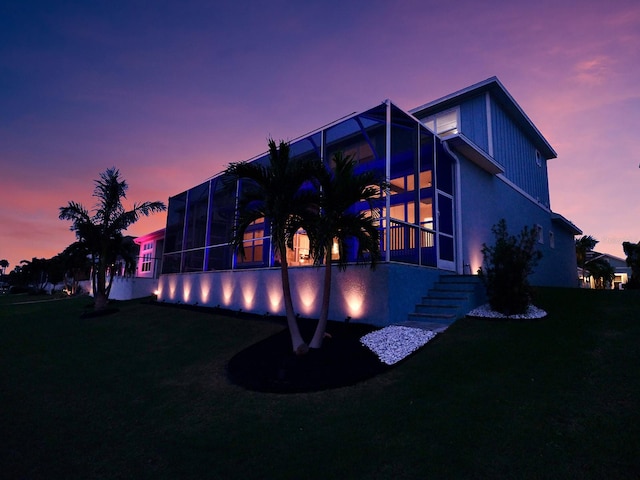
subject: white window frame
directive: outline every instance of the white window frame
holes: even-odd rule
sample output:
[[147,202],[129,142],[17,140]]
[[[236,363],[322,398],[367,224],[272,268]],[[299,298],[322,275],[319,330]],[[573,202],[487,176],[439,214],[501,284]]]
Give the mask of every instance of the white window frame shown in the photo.
[[[446,136],[460,133],[460,110],[458,106],[435,114],[421,120],[423,124],[433,132],[440,136]],[[438,119],[442,120],[442,118],[451,114],[455,114],[455,126],[446,130],[440,130]]]

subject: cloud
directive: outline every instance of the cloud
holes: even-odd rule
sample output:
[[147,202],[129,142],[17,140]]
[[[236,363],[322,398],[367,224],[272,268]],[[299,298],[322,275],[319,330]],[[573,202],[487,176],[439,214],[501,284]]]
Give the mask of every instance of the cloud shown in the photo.
[[596,85],[601,85],[605,83],[610,75],[611,71],[612,62],[611,58],[602,56],[595,57],[580,61],[574,66],[574,69],[577,82],[586,84],[591,86]]

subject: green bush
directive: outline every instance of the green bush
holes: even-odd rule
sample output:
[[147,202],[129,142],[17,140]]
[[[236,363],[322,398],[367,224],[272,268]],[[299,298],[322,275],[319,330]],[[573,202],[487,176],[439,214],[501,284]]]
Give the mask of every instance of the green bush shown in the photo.
[[543,255],[536,249],[538,233],[536,228],[530,228],[525,226],[518,236],[508,234],[506,221],[502,219],[491,229],[495,237],[495,243],[492,247],[484,244],[482,249],[483,259],[483,265],[478,272],[485,285],[490,305],[493,310],[506,315],[512,315],[525,313],[531,301],[531,289],[528,281],[528,277]]

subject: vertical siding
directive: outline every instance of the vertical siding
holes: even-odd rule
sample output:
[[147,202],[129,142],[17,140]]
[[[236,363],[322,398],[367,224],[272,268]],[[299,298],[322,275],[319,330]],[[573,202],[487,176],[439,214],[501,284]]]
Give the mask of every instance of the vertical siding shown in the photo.
[[487,120],[485,98],[483,94],[464,102],[460,106],[460,125],[459,130],[468,138],[487,153],[489,152],[487,130]]
[[[533,285],[572,287],[576,286],[576,262],[574,237],[572,232],[552,221],[550,213],[546,209],[530,200],[493,175],[489,174],[470,162],[460,162],[461,174],[460,196],[462,221],[461,232],[463,243],[461,255],[462,261],[474,274],[483,263],[482,250],[483,244],[491,245],[496,241],[490,228],[502,219],[506,220],[509,233],[516,235],[526,226],[538,225],[542,227],[544,242],[536,244],[536,248],[544,255],[529,279]],[[549,231],[554,231],[555,248],[549,244]]]
[[534,145],[523,133],[506,113],[493,99],[491,103],[492,117],[492,124],[494,140],[494,158],[505,167],[505,177],[544,205],[549,206],[549,198],[546,159],[541,158],[541,167],[536,164],[536,149]]

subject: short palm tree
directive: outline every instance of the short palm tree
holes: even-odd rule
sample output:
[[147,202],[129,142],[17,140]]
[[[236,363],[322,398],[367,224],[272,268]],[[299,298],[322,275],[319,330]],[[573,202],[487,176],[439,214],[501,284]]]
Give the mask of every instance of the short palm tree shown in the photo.
[[577,264],[581,268],[582,272],[582,279],[584,282],[585,276],[585,267],[587,260],[587,253],[593,250],[598,242],[599,241],[589,235],[586,235],[581,237],[575,241],[576,254]]
[[604,289],[611,285],[611,284],[615,278],[615,268],[603,257],[599,257],[587,262],[586,263],[585,268],[594,280],[594,285],[596,289]]
[[141,215],[147,216],[154,213],[166,210],[165,203],[158,201],[134,204],[132,210],[125,210],[121,200],[127,197],[128,184],[121,177],[118,169],[112,167],[101,173],[99,179],[94,181],[95,185],[93,196],[98,199],[92,215],[82,204],[71,201],[64,207],[60,207],[59,219],[72,221],[71,230],[75,232],[78,239],[84,242],[92,257],[95,310],[102,310],[106,308],[108,301],[108,290],[106,280],[107,269],[115,251],[122,243],[122,232],[137,221]]
[[243,162],[231,163],[224,173],[233,179],[243,181],[232,241],[233,248],[244,257],[244,235],[248,227],[258,220],[263,219],[269,226],[275,255],[279,257],[285,310],[293,349],[297,354],[307,353],[308,348],[301,335],[293,307],[286,251],[287,245],[292,243],[291,225],[299,223],[301,217],[314,211],[315,189],[305,187],[313,178],[314,164],[305,160],[295,161],[290,160],[290,150],[288,142],[280,141],[278,145],[273,139],[269,139],[269,162],[266,166],[255,162]]
[[[333,158],[334,169],[321,166],[317,173],[320,189],[319,215],[307,217],[308,223],[304,227],[310,238],[311,250],[316,266],[324,262],[325,268],[324,275],[322,304],[318,324],[310,344],[310,348],[321,348],[325,333],[330,302],[334,242],[336,241],[338,254],[337,260],[339,269],[346,269],[349,257],[349,247],[355,245],[357,261],[367,261],[373,269],[380,255],[380,242],[378,222],[373,205],[374,200],[378,199],[385,184],[375,171],[356,172],[357,164],[353,157],[337,152]],[[358,210],[356,205],[366,201],[370,207],[365,210]]]

